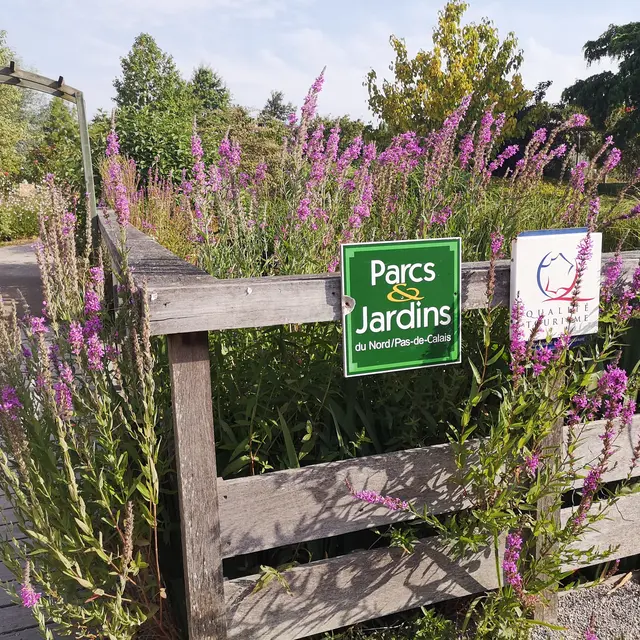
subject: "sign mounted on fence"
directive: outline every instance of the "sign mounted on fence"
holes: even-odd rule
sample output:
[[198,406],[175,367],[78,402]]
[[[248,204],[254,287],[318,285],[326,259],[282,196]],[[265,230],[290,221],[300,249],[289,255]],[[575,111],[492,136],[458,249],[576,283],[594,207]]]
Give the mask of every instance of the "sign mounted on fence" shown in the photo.
[[366,375],[461,362],[460,337],[461,239],[454,238],[347,244],[342,245],[342,280],[344,355],[345,376]]
[[[574,298],[577,306],[570,327],[570,334],[575,336],[597,333],[598,329],[602,237],[600,233],[591,233],[587,240],[587,228],[523,232],[513,241],[511,269],[511,308],[517,295],[522,302],[524,311],[523,326],[526,337],[530,335],[540,315],[544,317],[535,339],[542,340],[548,335],[555,338],[563,334],[569,325],[570,307]],[[579,254],[586,259],[584,272],[580,275]]]

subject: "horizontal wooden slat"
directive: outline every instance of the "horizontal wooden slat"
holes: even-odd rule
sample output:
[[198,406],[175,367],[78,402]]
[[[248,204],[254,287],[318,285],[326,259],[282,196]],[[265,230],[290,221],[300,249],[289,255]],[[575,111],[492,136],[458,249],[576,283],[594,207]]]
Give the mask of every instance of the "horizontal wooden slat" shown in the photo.
[[[150,305],[152,334],[158,335],[207,330],[216,330],[341,320],[342,315],[340,274],[309,275],[218,280],[182,260],[137,229],[130,226],[126,229],[130,263],[134,268],[134,277],[138,283],[146,279]],[[462,264],[462,305],[464,310],[485,308],[488,262],[472,262]],[[120,232],[112,212],[108,218],[100,212],[100,228],[113,260],[119,265]],[[510,262],[503,259],[497,263],[494,305],[509,304]],[[623,253],[624,273],[631,273],[640,260],[640,251]],[[604,254],[603,264],[611,258],[612,254]]]
[[292,596],[274,582],[252,595],[258,575],[224,583],[228,612],[229,640],[291,640],[428,604],[497,588],[494,556],[490,550],[475,554],[462,561],[452,561],[435,538],[420,541],[412,555],[404,554],[399,548],[357,552],[344,556],[316,562],[285,572]]
[[[608,510],[604,519],[594,524],[592,529],[588,531],[575,545],[576,549],[585,550],[595,547],[602,552],[614,547],[619,546],[606,561],[613,560],[630,556],[640,554],[640,494],[632,494],[620,498],[616,504]],[[573,509],[568,508],[562,510],[561,516],[563,526],[573,514]],[[597,504],[592,507],[593,511],[599,508]]]
[[[291,640],[428,604],[474,594],[497,588],[495,555],[488,549],[460,561],[453,561],[435,537],[420,541],[412,555],[405,555],[398,549],[383,549],[359,552],[297,567],[283,574],[291,589],[291,596],[275,580],[255,593],[251,593],[258,579],[257,575],[230,581],[225,584],[230,639]],[[579,546],[584,549],[595,546],[605,550],[610,545],[622,545],[612,558],[632,555],[640,552],[640,495],[622,497],[609,514],[610,519],[597,523],[597,529],[589,533]],[[571,508],[562,510],[562,520],[565,524],[572,512]]]
[[427,504],[432,513],[441,513],[464,508],[466,503],[461,491],[450,482],[456,468],[449,444],[329,463],[227,481],[219,479],[219,508],[221,521],[223,557],[227,557],[301,541],[322,538],[408,519],[405,512],[391,512],[383,507],[374,507],[353,498],[346,484],[347,479],[356,490],[371,489],[420,504]]
[[[460,488],[450,482],[455,469],[451,445],[444,444],[424,448],[322,464],[233,480],[218,480],[223,556],[228,557],[298,542],[337,535],[408,519],[406,512],[391,512],[385,508],[366,505],[350,496],[345,481],[349,481],[356,490],[369,489],[407,500],[420,509],[425,504],[431,513],[438,514],[457,511],[468,505]],[[640,415],[636,415],[632,425],[627,432],[620,434],[604,480],[608,482],[626,478],[634,448],[640,437]],[[590,464],[597,456],[602,445],[599,435],[604,431],[604,421],[596,421],[580,430],[580,443],[575,455],[582,466]],[[565,443],[568,435],[568,427],[565,431]]]
[[3,634],[8,634],[10,633],[33,628],[38,626],[31,610],[17,604],[14,604],[0,609],[0,638],[3,638]]

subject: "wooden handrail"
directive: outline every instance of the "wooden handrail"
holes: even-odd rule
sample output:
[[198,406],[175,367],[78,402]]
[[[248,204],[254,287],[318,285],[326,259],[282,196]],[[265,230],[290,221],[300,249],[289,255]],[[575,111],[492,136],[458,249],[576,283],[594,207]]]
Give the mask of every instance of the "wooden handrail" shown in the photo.
[[[181,259],[145,234],[129,225],[127,229],[127,248],[129,252],[129,262],[134,268],[134,279],[139,282],[146,281],[148,290],[152,335],[161,335],[187,332],[259,327],[293,323],[298,324],[340,320],[342,316],[340,274],[273,276],[257,278],[217,279]],[[487,308],[486,291],[489,268],[489,262],[469,262],[462,265],[462,309],[466,310]],[[114,262],[120,264],[120,231],[113,214],[100,212],[99,225]],[[496,265],[495,306],[509,305],[510,277],[510,260],[499,260]],[[630,275],[640,262],[640,251],[629,251],[622,254],[624,274]],[[603,254],[603,266],[612,258],[614,254]]]

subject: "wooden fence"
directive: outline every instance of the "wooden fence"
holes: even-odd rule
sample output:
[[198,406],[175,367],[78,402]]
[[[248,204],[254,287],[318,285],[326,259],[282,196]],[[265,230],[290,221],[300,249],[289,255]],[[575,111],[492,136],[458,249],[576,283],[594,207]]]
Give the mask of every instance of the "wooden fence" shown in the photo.
[[[360,551],[299,566],[286,572],[292,595],[274,583],[252,594],[259,576],[224,580],[222,559],[401,521],[408,515],[355,501],[345,488],[346,478],[355,486],[401,497],[436,514],[452,513],[468,506],[462,493],[448,482],[455,470],[451,446],[446,444],[228,480],[217,478],[207,331],[213,330],[341,320],[340,275],[300,276],[218,280],[182,260],[138,230],[129,227],[127,240],[129,264],[134,268],[134,280],[147,286],[152,335],[167,335],[171,377],[189,635],[191,640],[291,640],[428,604],[497,588],[494,556],[490,549],[453,562],[436,537],[422,539],[411,556],[393,548]],[[613,559],[640,553],[640,494],[621,498],[616,509],[579,543],[580,547],[620,545]],[[462,264],[462,307],[466,310],[486,307],[487,262]],[[623,480],[640,434],[640,415],[636,415],[630,428],[618,438],[617,447],[603,481]],[[601,449],[602,421],[586,425],[577,456],[586,464],[596,459]],[[113,216],[100,215],[99,226],[115,267],[120,264],[119,233]],[[495,305],[508,304],[510,272],[509,261],[497,263]],[[640,260],[640,251],[623,253],[624,272],[629,276]],[[564,523],[572,513],[568,507],[559,514]]]

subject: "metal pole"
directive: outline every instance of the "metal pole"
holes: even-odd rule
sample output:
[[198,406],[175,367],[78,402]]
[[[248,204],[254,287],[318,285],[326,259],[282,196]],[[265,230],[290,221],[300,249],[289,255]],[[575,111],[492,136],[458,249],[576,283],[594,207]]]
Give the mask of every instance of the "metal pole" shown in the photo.
[[97,210],[95,194],[93,170],[90,142],[84,97],[82,91],[76,91],[75,98],[80,134],[82,157],[85,179],[86,195],[88,202],[88,212],[91,216],[92,232],[95,244],[97,236]]

